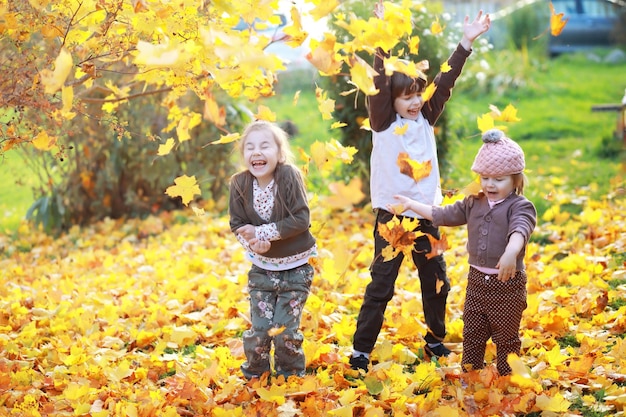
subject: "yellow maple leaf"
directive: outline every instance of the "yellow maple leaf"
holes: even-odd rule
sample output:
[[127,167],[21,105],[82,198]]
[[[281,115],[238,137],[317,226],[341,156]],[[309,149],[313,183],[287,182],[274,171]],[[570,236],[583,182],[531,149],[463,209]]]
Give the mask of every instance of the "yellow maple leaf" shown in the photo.
[[518,122],[522,120],[517,117],[517,110],[512,104],[508,104],[504,110],[500,111],[498,107],[494,105],[489,105],[489,107],[492,112],[492,116],[494,120],[506,122]]
[[49,136],[46,131],[41,131],[31,142],[35,148],[41,150],[46,151],[51,150],[55,145],[58,139],[54,136]]
[[395,55],[384,60],[385,75],[391,76],[395,72],[401,72],[412,78],[423,77],[421,78],[426,78],[425,71],[429,70],[429,63],[426,59],[418,62],[411,62],[401,59]]
[[256,392],[262,400],[275,403],[278,405],[281,405],[285,403],[286,398],[285,398],[287,386],[283,385],[271,384],[269,389],[261,387],[256,388]]
[[556,13],[554,6],[551,1],[549,4],[551,14],[550,17],[550,31],[553,36],[559,36],[570,18],[563,19],[565,13]]
[[523,389],[530,389],[536,392],[541,392],[543,389],[542,385],[531,375],[531,371],[517,355],[512,353],[508,355],[507,361],[512,369],[511,382]]
[[569,408],[572,403],[565,398],[560,392],[557,392],[553,395],[549,395],[543,394],[536,396],[536,407],[540,410],[550,412],[559,413],[563,413],[567,412]]
[[156,68],[165,67],[175,67],[179,62],[183,61],[183,55],[182,51],[178,46],[168,43],[153,45],[155,44],[139,40],[136,47],[138,52],[135,58],[135,63],[143,66]]
[[66,48],[62,48],[59,53],[59,54],[55,60],[54,71],[47,69],[43,69],[41,72],[41,81],[44,86],[44,90],[46,94],[53,94],[62,88],[67,78],[71,72],[73,65],[72,57]]
[[71,111],[73,106],[74,92],[73,87],[63,85],[61,91],[62,89],[62,101],[63,105],[61,111],[61,115],[68,120],[72,120],[75,115],[75,113]]
[[307,32],[303,30],[300,13],[296,7],[292,7],[290,12],[292,24],[284,28],[283,31],[288,37],[286,43],[292,47],[297,47],[301,45],[308,36]]
[[209,143],[213,145],[218,144],[225,144],[233,142],[237,140],[241,137],[239,133],[235,132],[236,133],[232,133],[225,135],[220,136],[220,139],[211,142]]
[[198,126],[201,122],[201,115],[198,113],[192,112],[191,115],[183,115],[180,120],[176,128],[177,135],[179,142],[183,142],[191,139],[190,132],[194,127]]
[[362,191],[362,182],[360,177],[353,177],[348,184],[341,182],[333,182],[328,185],[331,194],[325,201],[327,206],[339,209],[348,209],[353,207],[353,205],[360,203],[365,198],[365,194]]
[[419,55],[420,37],[418,36],[411,36],[408,41],[409,51],[410,53],[414,55]]
[[447,60],[445,62],[441,64],[440,69],[440,70],[442,73],[446,73],[450,71],[452,68],[449,64]]
[[165,193],[171,197],[181,197],[183,204],[187,206],[190,201],[192,200],[194,195],[200,195],[201,191],[197,183],[195,176],[191,176],[183,175],[175,179],[175,185],[171,186],[166,189]]
[[475,180],[471,182],[464,187],[460,190],[459,189],[459,193],[466,196],[469,195],[475,195],[479,193],[482,189],[480,182],[480,177],[476,176]]
[[127,378],[133,374],[133,369],[132,369],[128,360],[123,360],[115,366],[111,367],[107,367],[102,371],[107,377],[110,380],[118,383],[124,379]]
[[196,206],[191,206],[192,210],[196,216],[200,217],[205,215],[205,210]]
[[157,155],[162,156],[169,154],[173,148],[175,144],[175,140],[172,138],[168,138],[165,144],[160,144],[158,150]]
[[254,117],[259,120],[263,120],[272,122],[276,121],[276,114],[268,107],[263,105],[259,105],[258,108],[257,113]]
[[437,87],[434,82],[428,85],[425,90],[422,94],[422,98],[424,102],[427,102],[432,97],[435,92],[437,88]]
[[219,106],[217,102],[214,98],[212,94],[207,94],[205,98],[204,105],[204,118],[212,122],[217,126],[224,126],[226,123],[226,112],[224,108]]
[[311,51],[306,56],[307,60],[321,73],[325,75],[334,75],[340,72],[343,62],[340,57],[335,51],[335,37],[331,34],[325,34],[324,38],[321,42],[315,39],[310,40],[310,47]]
[[316,6],[309,13],[315,20],[319,20],[324,17],[328,16],[333,10],[339,6],[340,2],[339,0],[310,0]]
[[331,139],[331,140],[325,143],[325,148],[330,156],[340,159],[344,163],[350,164],[353,160],[353,156],[357,153],[357,148],[350,146],[344,147],[340,142],[335,139]]
[[301,90],[299,90],[294,93],[292,104],[295,106],[299,103],[298,102],[301,92]]
[[398,155],[397,162],[401,173],[408,176],[412,178],[417,182],[429,176],[431,172],[432,168],[432,162],[430,161],[418,162],[411,159],[407,153],[402,152]]
[[313,161],[319,170],[324,170],[324,169],[329,161],[329,156],[325,144],[316,140],[310,147],[310,157]]
[[477,123],[478,127],[481,132],[482,133],[487,132],[486,131],[494,128],[494,119],[491,113],[486,113],[481,116],[477,116]]
[[562,355],[560,347],[557,343],[550,351],[548,351],[545,355],[546,360],[551,367],[555,368],[560,365],[569,358],[567,355]]
[[379,90],[375,87],[373,77],[378,74],[372,67],[361,58],[355,55],[354,62],[350,70],[351,78],[351,82],[359,88],[364,94],[369,96],[378,94]]
[[439,17],[436,17],[436,21],[432,22],[430,30],[433,35],[438,35],[442,33],[444,29],[444,28],[439,21]]
[[333,123],[332,124],[330,128],[333,129],[341,128],[347,126],[347,123],[338,121],[337,121]]
[[400,136],[405,134],[408,128],[409,124],[407,123],[406,123],[402,126],[396,126],[393,132],[394,134]]
[[316,87],[315,93],[318,104],[318,109],[322,115],[322,120],[329,120],[333,118],[332,113],[335,108],[335,100],[329,99],[327,98],[327,94],[322,88]]

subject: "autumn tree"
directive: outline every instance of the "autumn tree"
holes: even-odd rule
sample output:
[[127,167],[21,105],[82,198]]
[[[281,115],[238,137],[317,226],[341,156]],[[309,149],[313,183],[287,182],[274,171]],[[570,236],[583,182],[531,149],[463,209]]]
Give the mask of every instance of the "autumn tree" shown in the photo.
[[[131,215],[139,206],[141,213],[163,209],[170,198],[186,206],[201,196],[215,202],[223,191],[224,176],[230,169],[230,143],[237,140],[242,124],[252,118],[275,120],[272,110],[255,104],[257,99],[273,95],[278,72],[286,67],[280,58],[264,50],[274,40],[262,32],[263,25],[277,23],[278,0],[223,2],[136,0],[33,0],[21,2],[0,1],[0,31],[2,38],[0,89],[0,154],[24,148],[38,167],[42,185],[32,214],[56,227],[108,216]],[[378,92],[373,87],[373,68],[362,55],[372,53],[378,47],[393,51],[392,61],[408,53],[421,59],[420,47],[444,30],[436,18],[428,25],[427,18],[415,26],[414,15],[424,5],[405,0],[398,4],[387,2],[385,20],[343,12],[338,1],[305,0],[289,5],[290,23],[283,29],[287,45],[297,47],[308,39],[303,16],[318,20],[332,14],[335,26],[343,31],[340,37],[330,29],[322,39],[309,40],[309,59],[323,77],[341,77],[345,82],[333,93],[355,102]],[[330,162],[351,163],[357,150],[367,155],[367,147],[346,146],[330,138],[301,152],[307,164],[311,161],[324,171]],[[335,101],[323,87],[316,90],[322,119],[335,119],[334,129],[344,128],[349,121],[335,111]],[[366,120],[358,119],[360,129],[367,126]]]
[[[175,204],[163,191],[179,175],[197,176],[205,198],[219,199],[232,166],[229,147],[205,147],[221,135],[237,131],[254,112],[239,104],[272,94],[276,71],[285,69],[280,59],[263,51],[272,40],[255,32],[254,20],[272,21],[277,5],[275,1],[223,3],[188,1],[167,2],[140,0],[74,0],[58,1],[34,0],[27,2],[0,2],[0,32],[2,36],[0,91],[0,156],[10,151],[22,151],[40,177],[41,188],[37,189],[31,214],[47,226],[54,228],[74,223],[81,224],[95,218],[146,213]],[[244,21],[245,30],[233,30],[240,20]]]

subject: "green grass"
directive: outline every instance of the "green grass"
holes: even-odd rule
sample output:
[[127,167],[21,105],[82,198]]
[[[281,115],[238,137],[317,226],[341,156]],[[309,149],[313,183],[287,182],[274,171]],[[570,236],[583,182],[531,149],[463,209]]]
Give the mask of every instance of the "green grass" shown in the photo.
[[[525,193],[536,205],[540,214],[551,204],[549,197],[556,192],[562,191],[579,195],[581,199],[588,198],[600,199],[615,192],[624,185],[624,160],[623,143],[613,137],[618,114],[611,112],[591,112],[593,104],[619,103],[626,87],[626,62],[611,64],[590,60],[585,54],[563,55],[553,60],[537,59],[533,61],[508,63],[517,67],[517,72],[526,71],[523,86],[502,89],[501,93],[476,94],[476,90],[466,91],[458,88],[454,93],[447,110],[461,137],[451,145],[448,171],[443,175],[449,188],[455,188],[472,179],[470,170],[474,155],[481,144],[478,134],[476,116],[489,112],[490,103],[502,109],[509,104],[516,106],[521,122],[507,124],[509,136],[520,143],[526,155],[529,185]],[[530,68],[519,69],[523,64]]]
[[12,150],[5,153],[4,157],[0,157],[0,187],[0,234],[5,233],[9,233],[17,229],[26,212],[34,200],[31,188],[37,183],[37,179],[31,172],[22,159],[18,152]]

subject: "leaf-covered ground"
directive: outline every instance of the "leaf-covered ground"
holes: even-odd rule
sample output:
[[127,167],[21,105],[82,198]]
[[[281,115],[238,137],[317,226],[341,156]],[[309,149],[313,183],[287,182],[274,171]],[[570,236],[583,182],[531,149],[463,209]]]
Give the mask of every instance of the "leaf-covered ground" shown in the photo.
[[225,217],[166,214],[141,221],[109,221],[53,239],[23,226],[17,238],[0,237],[0,415],[21,416],[275,416],[381,416],[602,415],[623,415],[626,408],[626,201],[574,202],[557,205],[542,218],[528,251],[529,299],[523,322],[523,353],[514,363],[514,377],[496,377],[492,362],[495,347],[488,346],[488,367],[480,372],[460,374],[461,316],[467,267],[463,228],[445,229],[450,247],[446,255],[453,287],[449,299],[449,345],[456,353],[438,362],[424,361],[422,353],[424,326],[417,274],[406,263],[397,282],[397,295],[389,306],[385,326],[373,355],[376,364],[367,376],[349,370],[347,362],[362,292],[369,279],[368,269],[372,252],[372,215],[367,209],[329,213],[315,206],[313,227],[320,249],[313,289],[302,322],[309,373],[305,377],[246,382],[238,369],[244,358],[240,338],[247,325],[246,275],[249,267]]

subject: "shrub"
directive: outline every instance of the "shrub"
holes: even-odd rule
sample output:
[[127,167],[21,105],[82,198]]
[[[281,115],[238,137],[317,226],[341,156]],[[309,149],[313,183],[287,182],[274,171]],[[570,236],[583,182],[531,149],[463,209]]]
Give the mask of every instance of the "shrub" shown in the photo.
[[[216,202],[215,210],[224,210],[228,179],[233,170],[232,148],[226,145],[206,146],[209,142],[219,139],[221,133],[213,124],[203,123],[191,131],[192,139],[180,143],[169,155],[157,156],[158,147],[166,141],[162,137],[175,135],[167,132],[167,114],[157,101],[157,97],[144,97],[128,105],[119,107],[112,117],[75,119],[65,132],[70,144],[59,154],[53,156],[28,148],[27,158],[41,179],[41,186],[34,191],[36,200],[27,213],[27,217],[43,227],[48,232],[59,232],[73,225],[85,225],[104,218],[119,218],[142,217],[159,211],[176,209],[182,206],[180,199],[172,199],[163,192],[181,175],[195,175],[201,187],[202,197]],[[229,130],[239,130],[246,116],[245,111],[230,105],[228,114]],[[195,97],[186,100],[191,108],[201,109],[201,103]]]

